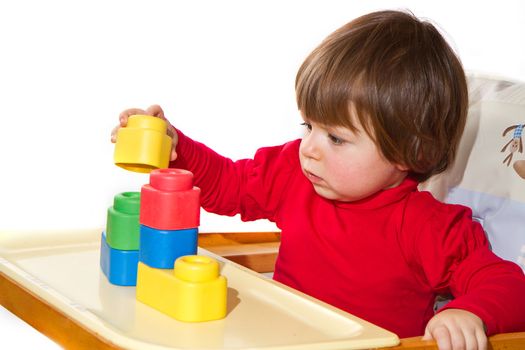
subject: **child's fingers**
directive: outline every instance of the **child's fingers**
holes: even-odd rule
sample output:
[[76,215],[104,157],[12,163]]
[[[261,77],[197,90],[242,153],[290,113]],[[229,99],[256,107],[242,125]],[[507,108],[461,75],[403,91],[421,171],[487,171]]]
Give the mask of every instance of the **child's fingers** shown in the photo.
[[[167,119],[164,114],[164,112],[160,105],[152,105],[146,109],[146,114],[158,117],[166,121],[167,123],[167,133],[175,142],[176,140],[176,130]],[[176,156],[175,149],[173,149],[172,152],[172,158],[174,158],[170,160],[175,160]]]
[[114,143],[116,142],[116,136],[118,131],[121,126],[119,125],[115,126],[112,130],[111,135],[111,142]]
[[170,157],[170,161],[175,161],[177,158],[176,148],[174,147],[173,146],[171,152]]
[[480,350],[487,350],[488,348],[488,342],[486,334],[484,330],[482,329],[477,329],[476,332],[476,337],[478,348]]
[[170,122],[165,118],[163,109],[158,105],[151,105],[145,110],[137,108],[131,108],[124,111],[120,113],[119,118],[119,125],[114,128],[111,133],[111,142],[116,143],[116,136],[119,128],[127,126],[128,119],[130,116],[139,114],[142,115],[148,115],[157,117],[162,119],[167,122],[167,134],[169,135],[173,142],[172,150],[170,156],[170,160],[173,161],[177,158],[176,145],[178,141],[176,129],[172,126]]
[[450,335],[450,339],[451,345],[450,349],[464,349],[473,350],[476,348],[467,347],[467,343],[470,347],[476,341],[472,334],[467,333],[463,332],[461,328],[455,327],[447,327],[448,331]]
[[[437,345],[440,350],[452,350],[453,348],[452,346],[453,340],[449,331],[446,327],[441,325],[426,331],[423,340],[427,340],[434,339]],[[428,336],[426,335],[428,331]]]
[[480,350],[487,350],[487,338],[483,330],[475,329],[463,329],[460,335],[461,337],[460,341],[455,341],[455,339],[452,340],[453,349]]
[[144,110],[136,108],[130,108],[120,113],[119,118],[120,126],[125,127],[127,124],[128,118],[132,115],[140,114],[145,115],[149,114]]
[[152,105],[146,109],[146,113],[149,115],[155,116],[160,118],[166,121],[167,123],[167,134],[172,138],[173,138],[176,132],[175,128],[170,123],[165,116],[164,113],[163,109],[158,105]]
[[144,110],[135,108],[131,108],[131,109],[124,110],[124,111],[120,113],[119,118],[119,125],[118,125],[112,129],[111,134],[111,142],[114,143],[116,142],[116,136],[119,128],[121,127],[125,127],[127,124],[129,116],[136,114],[143,114],[147,113]]
[[164,115],[163,109],[158,105],[151,105],[151,106],[147,108],[145,113],[148,115],[150,115],[158,117],[165,120],[166,119]]
[[422,340],[435,340],[439,350],[455,350],[459,349],[472,350],[487,350],[487,337],[483,331],[473,332],[467,332],[455,327],[447,327],[444,325],[440,325],[435,327],[426,329],[425,334],[422,338]]
[[430,331],[429,327],[428,326],[425,328],[425,332],[422,338],[421,339],[421,340],[426,341],[432,340],[433,339],[431,334]]

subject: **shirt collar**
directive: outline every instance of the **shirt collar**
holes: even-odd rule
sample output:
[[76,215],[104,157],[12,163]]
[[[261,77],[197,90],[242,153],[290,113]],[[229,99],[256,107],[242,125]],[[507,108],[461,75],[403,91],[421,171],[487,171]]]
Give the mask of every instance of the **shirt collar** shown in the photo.
[[417,191],[418,182],[414,179],[408,176],[398,185],[398,186],[380,191],[368,197],[356,201],[348,202],[334,201],[335,206],[342,208],[353,209],[374,209],[386,206],[399,201],[406,197],[411,192]]

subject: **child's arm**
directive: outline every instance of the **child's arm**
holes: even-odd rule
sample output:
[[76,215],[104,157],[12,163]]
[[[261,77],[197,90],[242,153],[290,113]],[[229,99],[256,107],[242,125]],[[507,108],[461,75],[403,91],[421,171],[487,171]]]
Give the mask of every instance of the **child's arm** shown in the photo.
[[201,188],[201,205],[206,210],[217,214],[233,216],[240,213],[244,222],[263,218],[273,220],[281,196],[286,189],[286,184],[289,178],[290,164],[298,160],[298,142],[280,146],[263,148],[257,151],[254,159],[245,159],[234,161],[218,154],[203,144],[191,139],[175,128],[165,117],[162,108],[156,104],[144,110],[135,108],[124,110],[119,117],[119,125],[112,130],[112,142],[116,142],[116,134],[119,128],[126,126],[129,116],[136,114],[152,115],[168,121],[168,135],[173,139],[170,166],[190,170],[194,175],[194,185]]
[[[429,322],[426,329],[426,338],[432,336],[439,342],[457,342],[456,334],[460,334],[478,337],[480,326],[489,335],[506,332],[517,332],[525,330],[525,278],[522,269],[514,263],[499,258],[491,251],[483,229],[480,224],[472,220],[472,211],[467,207],[436,202],[426,206],[423,199],[427,194],[422,193],[411,205],[423,210],[415,210],[405,219],[420,229],[415,237],[407,233],[404,242],[407,246],[408,260],[414,260],[416,274],[422,273],[422,277],[434,292],[441,295],[453,294],[454,299],[444,306]],[[473,322],[478,318],[482,321],[483,326],[477,321]]]
[[487,350],[487,338],[482,320],[477,316],[469,311],[458,309],[447,309],[435,315],[427,324],[423,340],[427,340],[434,339],[440,350],[467,349],[472,349]]
[[194,185],[201,188],[201,205],[207,211],[218,214],[232,216],[240,213],[242,221],[250,221],[260,219],[268,219],[275,222],[278,210],[283,198],[289,191],[289,181],[297,168],[292,165],[298,161],[299,140],[278,146],[260,148],[253,157],[234,161],[217,153],[205,145],[186,136],[178,129],[177,159],[169,166],[190,170],[194,175]]

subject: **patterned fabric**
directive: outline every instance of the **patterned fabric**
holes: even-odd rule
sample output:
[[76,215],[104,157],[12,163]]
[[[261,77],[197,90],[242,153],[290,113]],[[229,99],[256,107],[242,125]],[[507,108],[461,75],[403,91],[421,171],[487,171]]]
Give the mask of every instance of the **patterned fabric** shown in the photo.
[[522,124],[517,126],[514,132],[513,138],[521,138],[524,125]]
[[517,263],[525,271],[525,159],[522,136],[525,122],[525,83],[472,74],[468,77],[470,101],[469,116],[456,161],[453,167],[446,172],[430,179],[420,187],[429,190],[438,198],[446,202],[466,205],[472,208],[474,217],[482,224],[494,252],[501,257]]

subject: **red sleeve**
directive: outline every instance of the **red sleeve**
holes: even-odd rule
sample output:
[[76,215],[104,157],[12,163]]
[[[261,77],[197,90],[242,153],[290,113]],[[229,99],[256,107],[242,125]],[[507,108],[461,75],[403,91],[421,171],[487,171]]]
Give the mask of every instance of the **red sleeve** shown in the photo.
[[481,225],[472,220],[470,209],[463,206],[438,203],[425,215],[426,223],[419,221],[423,227],[413,244],[413,251],[429,286],[437,293],[451,293],[455,298],[441,310],[453,308],[463,309],[472,312],[482,319],[486,326],[489,336],[495,333],[525,331],[525,276],[519,266],[496,256],[491,250]]
[[222,215],[232,216],[240,213],[242,221],[247,221],[259,219],[268,219],[273,221],[281,199],[285,192],[286,185],[294,168],[294,162],[298,162],[298,141],[291,142],[281,146],[261,148],[256,153],[253,159],[245,159],[234,161],[218,154],[203,144],[192,140],[178,130],[179,140],[177,147],[178,158],[170,166],[189,170],[193,172],[195,185],[201,188],[201,205],[207,211]]
[[456,298],[442,309],[455,308],[468,310],[479,316],[485,323],[489,335],[506,332],[516,332],[525,330],[525,278],[522,271],[518,265],[500,258],[487,249],[478,249],[468,256],[457,268],[451,280],[451,289]]

